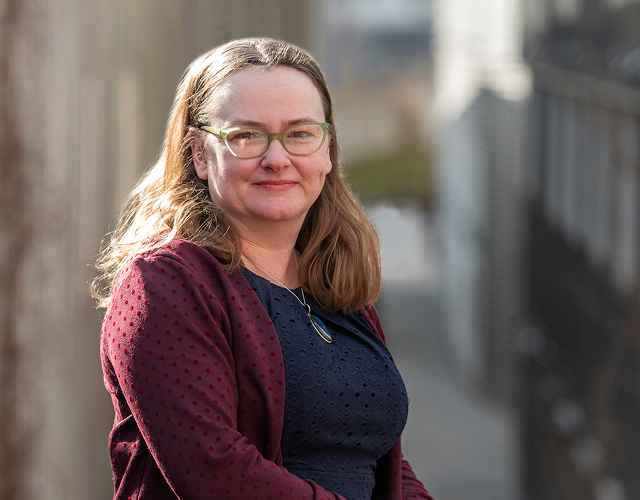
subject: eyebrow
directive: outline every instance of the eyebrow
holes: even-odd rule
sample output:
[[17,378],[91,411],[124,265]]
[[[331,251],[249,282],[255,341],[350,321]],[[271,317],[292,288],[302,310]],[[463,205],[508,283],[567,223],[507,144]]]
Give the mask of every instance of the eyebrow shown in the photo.
[[[228,126],[242,126],[260,128],[266,130],[266,123],[250,120],[233,120],[233,124]],[[297,125],[301,124],[310,123],[318,123],[312,118],[299,118],[301,119],[290,120],[284,124],[284,129]]]

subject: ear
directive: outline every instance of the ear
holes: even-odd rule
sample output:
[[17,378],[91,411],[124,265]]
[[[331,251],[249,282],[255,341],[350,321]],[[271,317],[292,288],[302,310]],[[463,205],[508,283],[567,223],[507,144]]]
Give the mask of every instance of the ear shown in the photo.
[[209,163],[205,149],[205,142],[201,135],[193,129],[191,129],[189,134],[190,138],[192,157],[196,173],[200,179],[204,180],[208,179],[208,173]]
[[328,146],[326,152],[325,171],[325,175],[329,174],[332,169],[332,165],[330,151],[330,146]]

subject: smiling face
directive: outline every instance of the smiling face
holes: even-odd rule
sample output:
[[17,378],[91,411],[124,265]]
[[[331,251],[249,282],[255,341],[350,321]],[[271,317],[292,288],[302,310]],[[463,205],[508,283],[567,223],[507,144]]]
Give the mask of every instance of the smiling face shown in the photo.
[[[318,151],[308,156],[299,156],[288,154],[278,140],[273,140],[266,152],[260,158],[240,159],[232,155],[220,137],[211,135],[205,152],[199,153],[194,145],[194,164],[199,178],[207,180],[211,196],[241,233],[266,222],[290,223],[299,230],[309,209],[322,191],[326,175],[331,171],[332,165],[329,154],[329,135]],[[209,125],[216,129],[238,126],[258,127],[269,132],[279,132],[296,124],[325,121],[321,96],[311,79],[299,70],[284,66],[277,66],[272,68],[249,68],[241,70],[229,76],[216,91]]]

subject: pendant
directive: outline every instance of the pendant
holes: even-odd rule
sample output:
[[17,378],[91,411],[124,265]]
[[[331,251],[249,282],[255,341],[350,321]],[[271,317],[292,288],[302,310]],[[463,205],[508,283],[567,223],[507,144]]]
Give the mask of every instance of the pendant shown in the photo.
[[312,314],[308,313],[309,318],[316,332],[324,342],[329,343],[329,344],[333,342],[332,337],[328,329],[325,325],[319,318]]

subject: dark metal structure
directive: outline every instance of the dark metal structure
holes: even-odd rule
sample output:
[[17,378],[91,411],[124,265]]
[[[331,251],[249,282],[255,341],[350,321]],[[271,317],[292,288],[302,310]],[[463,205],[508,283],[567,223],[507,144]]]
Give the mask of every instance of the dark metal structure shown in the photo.
[[587,0],[568,2],[530,0],[527,4],[527,55],[535,77],[529,135],[530,181],[529,310],[533,322],[520,333],[520,346],[527,355],[522,416],[526,461],[524,469],[525,491],[528,499],[622,500],[640,498],[640,263],[639,257],[640,233],[640,3]]

